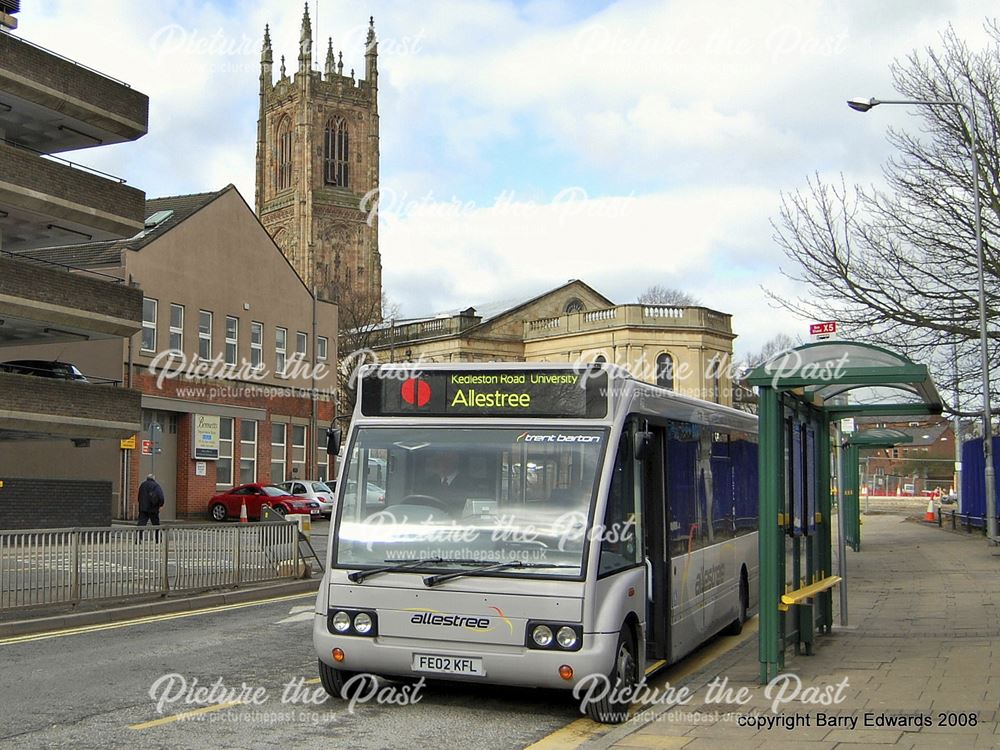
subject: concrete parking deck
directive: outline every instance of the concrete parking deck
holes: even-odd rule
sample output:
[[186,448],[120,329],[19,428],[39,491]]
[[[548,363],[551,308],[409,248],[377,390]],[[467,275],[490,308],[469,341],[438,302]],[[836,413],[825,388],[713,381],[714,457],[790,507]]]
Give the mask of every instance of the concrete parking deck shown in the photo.
[[[752,638],[684,682],[695,690],[693,699],[685,706],[655,705],[640,711],[635,719],[584,745],[589,748],[684,748],[688,750],[707,748],[848,748],[871,747],[930,748],[994,748],[1000,746],[997,720],[1000,682],[1000,549],[990,549],[980,535],[965,535],[893,515],[864,517],[862,552],[848,552],[849,626],[817,639],[815,656],[788,655],[784,680],[770,690],[758,684],[757,638]],[[718,686],[726,677],[729,699],[744,687],[745,704],[708,695],[708,686],[715,678]],[[799,688],[797,697],[771,710],[783,684],[786,700]],[[803,702],[810,688],[827,704]]]

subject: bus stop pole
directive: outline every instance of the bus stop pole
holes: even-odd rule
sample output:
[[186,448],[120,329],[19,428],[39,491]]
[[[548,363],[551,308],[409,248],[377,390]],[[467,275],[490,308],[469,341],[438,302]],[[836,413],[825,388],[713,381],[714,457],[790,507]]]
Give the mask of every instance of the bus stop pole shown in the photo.
[[840,605],[840,626],[848,626],[847,578],[846,559],[845,528],[844,466],[843,461],[843,444],[841,427],[839,419],[835,424],[835,466],[837,481],[838,515],[838,573],[841,578],[839,585]]

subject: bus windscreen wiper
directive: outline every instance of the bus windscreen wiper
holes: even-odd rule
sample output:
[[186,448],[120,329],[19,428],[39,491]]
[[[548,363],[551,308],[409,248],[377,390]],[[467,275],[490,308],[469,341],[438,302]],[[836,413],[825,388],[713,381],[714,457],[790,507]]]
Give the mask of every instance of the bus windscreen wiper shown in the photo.
[[356,571],[348,574],[347,578],[353,583],[361,583],[367,578],[378,574],[395,571],[402,571],[427,565],[448,563],[469,564],[475,564],[480,561],[468,559],[450,559],[438,557],[416,559],[405,559],[392,561],[388,560],[384,561],[394,563],[382,567]]
[[518,560],[503,562],[484,562],[482,567],[425,577],[423,581],[425,586],[430,587],[460,577],[474,575],[480,575],[512,568],[578,568],[578,566],[562,564],[530,563]]

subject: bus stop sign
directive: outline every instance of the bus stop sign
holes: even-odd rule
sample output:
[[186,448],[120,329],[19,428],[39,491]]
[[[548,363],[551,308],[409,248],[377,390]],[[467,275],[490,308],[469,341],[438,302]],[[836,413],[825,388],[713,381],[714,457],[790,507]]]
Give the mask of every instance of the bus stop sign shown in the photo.
[[814,341],[830,339],[837,332],[837,325],[835,321],[826,321],[828,322],[815,323],[810,325],[810,334]]

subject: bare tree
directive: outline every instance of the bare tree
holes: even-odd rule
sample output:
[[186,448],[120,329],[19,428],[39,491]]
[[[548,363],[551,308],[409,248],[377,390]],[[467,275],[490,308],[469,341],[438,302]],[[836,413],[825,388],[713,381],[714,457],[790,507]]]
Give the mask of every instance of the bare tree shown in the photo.
[[756,415],[758,398],[752,387],[745,382],[746,377],[752,369],[766,362],[778,354],[794,348],[803,343],[800,338],[796,338],[784,333],[779,333],[764,343],[762,347],[757,351],[746,354],[734,369],[733,388],[733,407]]
[[[913,114],[923,124],[919,135],[890,129],[888,139],[897,152],[884,167],[886,190],[825,183],[817,175],[808,180],[806,188],[782,195],[782,207],[772,223],[775,239],[792,263],[783,273],[806,286],[808,293],[794,300],[767,293],[784,307],[809,319],[835,319],[849,335],[881,344],[930,365],[943,396],[953,401],[953,409],[973,408],[982,395],[978,373],[979,303],[972,192],[971,123],[964,108],[955,106],[913,106]],[[929,101],[964,101],[973,108],[977,124],[988,319],[997,320],[1000,289],[1000,257],[994,247],[1000,228],[1000,143],[997,131],[1000,112],[1000,29],[995,21],[985,26],[992,42],[983,52],[971,52],[951,27],[942,35],[940,49],[928,48],[890,66],[899,98]],[[997,361],[1000,330],[989,330],[991,363]]]
[[378,362],[373,350],[391,327],[391,320],[399,317],[399,305],[391,300],[383,291],[380,297],[356,293],[341,294],[338,300],[338,415],[342,418],[348,418],[352,415],[356,401],[357,371],[361,365]]
[[740,371],[748,371],[766,362],[776,355],[799,346],[803,343],[800,337],[793,337],[784,333],[780,333],[765,342],[759,350],[745,355],[741,360],[739,367]]
[[699,304],[699,300],[692,295],[680,289],[671,287],[666,287],[658,285],[651,285],[637,297],[638,304],[656,304],[682,306],[695,306]]

